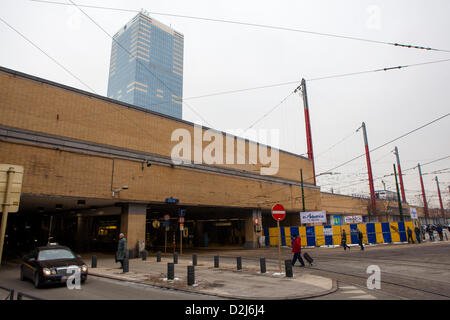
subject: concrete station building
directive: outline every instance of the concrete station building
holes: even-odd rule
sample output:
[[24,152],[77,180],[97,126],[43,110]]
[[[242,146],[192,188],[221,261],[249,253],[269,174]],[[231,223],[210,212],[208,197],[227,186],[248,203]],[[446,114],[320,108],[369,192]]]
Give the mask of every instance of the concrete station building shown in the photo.
[[[175,233],[177,249],[179,245],[178,211],[183,208],[186,213],[182,248],[206,246],[205,237],[209,246],[256,247],[263,228],[275,226],[275,222],[269,212],[275,203],[282,203],[287,211],[287,218],[282,222],[282,226],[299,226],[299,213],[302,209],[302,195],[299,169],[303,170],[305,201],[307,211],[325,210],[329,214],[359,215],[367,216],[369,200],[320,192],[320,187],[313,184],[312,163],[309,159],[280,150],[278,174],[260,175],[261,162],[249,163],[249,151],[256,143],[216,131],[227,143],[234,142],[235,157],[239,143],[245,144],[245,164],[172,163],[171,150],[177,142],[170,139],[175,129],[184,129],[193,134],[195,129],[192,123],[112,99],[4,68],[0,68],[0,163],[24,166],[24,178],[19,212],[9,215],[8,220],[6,252],[16,252],[28,250],[30,246],[46,244],[49,234],[56,241],[70,246],[77,251],[112,251],[116,248],[119,231],[126,234],[129,248],[135,248],[138,241],[144,241],[149,250],[164,248],[165,230],[154,221],[161,223],[166,213],[171,217],[168,238],[170,246]],[[383,208],[382,203],[395,207],[395,203],[377,200],[377,208]],[[376,218],[390,219],[384,213]],[[255,218],[259,218],[259,226],[255,227]],[[171,203],[170,199],[177,199],[178,203]],[[424,214],[418,209],[419,216]]]

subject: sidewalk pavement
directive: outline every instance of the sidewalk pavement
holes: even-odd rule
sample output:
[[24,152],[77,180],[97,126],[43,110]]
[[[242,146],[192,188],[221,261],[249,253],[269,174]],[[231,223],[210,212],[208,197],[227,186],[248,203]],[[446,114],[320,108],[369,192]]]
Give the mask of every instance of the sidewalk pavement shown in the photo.
[[[156,256],[152,253],[145,262],[140,259],[129,259],[129,272],[124,274],[119,267],[121,263],[115,263],[113,255],[97,255],[97,268],[89,268],[89,275],[137,283],[148,284],[159,287],[180,290],[200,294],[205,294],[219,297],[235,299],[262,299],[273,300],[302,299],[316,297],[331,293],[337,290],[336,282],[331,279],[309,274],[308,267],[302,268],[295,266],[293,268],[294,278],[287,278],[284,273],[284,261],[280,275],[278,265],[268,264],[266,274],[260,274],[259,261],[247,261],[242,258],[242,270],[236,270],[236,259],[226,258],[220,258],[219,268],[214,268],[213,256],[199,256],[197,265],[195,269],[195,286],[187,286],[187,266],[192,265],[191,255],[179,255],[177,264],[175,264],[175,280],[167,280],[167,263],[173,263],[173,255],[162,255],[161,262],[156,262]],[[91,261],[91,256],[82,256],[86,262]]]

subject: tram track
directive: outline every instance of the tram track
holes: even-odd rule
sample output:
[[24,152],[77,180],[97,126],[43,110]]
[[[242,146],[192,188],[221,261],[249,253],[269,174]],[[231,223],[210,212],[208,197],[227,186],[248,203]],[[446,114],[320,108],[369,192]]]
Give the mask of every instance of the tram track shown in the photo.
[[[381,285],[386,293],[405,299],[423,299],[425,295],[425,299],[450,299],[450,294],[442,293],[443,290],[450,292],[450,286],[445,287],[445,283],[434,280],[419,278],[410,276],[406,277],[398,274],[387,272],[382,272],[381,277]],[[331,268],[323,267],[317,263],[312,266],[307,268],[308,272],[317,273],[320,275],[330,277],[340,282],[361,286],[365,286],[369,275],[365,273],[362,275],[360,270],[354,270],[356,272],[351,273],[336,269],[336,267]],[[353,259],[329,257],[318,257],[318,259],[330,260],[337,259],[341,261],[362,261],[357,259]],[[266,263],[274,266],[278,264],[278,258],[266,258]],[[258,262],[260,257],[248,257],[242,257],[243,262],[246,260]],[[232,259],[237,257],[234,255],[221,255],[221,258],[225,258]],[[392,261],[391,263],[384,262],[388,264],[395,264],[398,260],[382,259],[385,261]],[[372,259],[368,258],[364,261],[373,260],[383,260],[378,258]],[[432,288],[436,290],[425,289],[425,287]],[[412,283],[418,284],[416,286],[410,285]],[[409,262],[409,260],[401,260],[405,262]],[[402,293],[398,294],[399,288]],[[323,261],[325,264],[330,262]],[[446,266],[446,263],[440,263]],[[415,265],[421,267],[426,266]],[[402,291],[407,291],[406,294]],[[442,268],[438,270],[444,270]]]

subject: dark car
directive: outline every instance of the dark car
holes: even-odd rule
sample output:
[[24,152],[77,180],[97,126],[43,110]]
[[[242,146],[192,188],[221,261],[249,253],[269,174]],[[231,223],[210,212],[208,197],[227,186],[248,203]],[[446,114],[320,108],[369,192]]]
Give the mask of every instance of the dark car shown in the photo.
[[27,255],[22,258],[22,263],[20,267],[20,279],[24,280],[27,278],[32,280],[36,288],[40,288],[43,283],[61,283],[67,281],[68,278],[76,272],[81,272],[81,282],[84,283],[88,275],[88,268],[81,258],[73,253],[68,247],[57,245],[46,245],[48,246],[38,247],[33,250]]

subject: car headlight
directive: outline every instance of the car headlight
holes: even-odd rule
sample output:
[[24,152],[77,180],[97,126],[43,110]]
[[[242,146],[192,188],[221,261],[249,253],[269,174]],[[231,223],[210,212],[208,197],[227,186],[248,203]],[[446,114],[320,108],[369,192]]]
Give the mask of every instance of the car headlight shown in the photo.
[[83,265],[81,268],[82,272],[87,272],[88,268],[88,266],[87,265]]
[[43,273],[45,276],[49,276],[51,273],[50,269],[46,268],[43,268]]

